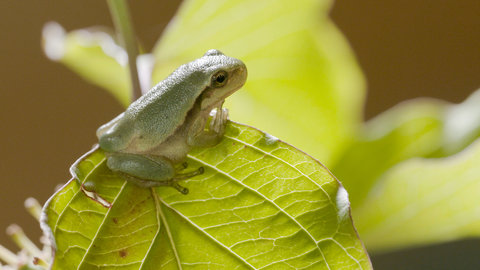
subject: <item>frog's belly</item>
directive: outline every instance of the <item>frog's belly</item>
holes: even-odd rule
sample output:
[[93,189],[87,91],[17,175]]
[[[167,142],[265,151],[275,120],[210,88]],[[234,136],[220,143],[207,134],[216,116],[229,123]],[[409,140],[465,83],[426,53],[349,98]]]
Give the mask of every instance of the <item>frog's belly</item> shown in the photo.
[[149,155],[160,156],[170,161],[174,164],[182,162],[185,158],[191,148],[186,141],[187,133],[185,128],[179,128],[170,136],[166,140],[159,144],[150,147],[146,146],[153,142],[147,143],[145,139],[139,136],[133,140],[127,148],[121,152],[142,155]]
[[187,154],[190,150],[190,146],[187,145],[183,136],[170,136],[167,140],[157,146],[153,146],[149,149],[143,150],[135,149],[134,145],[137,145],[134,143],[132,143],[131,146],[121,152],[143,155],[150,155],[161,156],[165,158],[175,164],[183,161]]
[[152,150],[149,154],[159,156],[165,157],[173,163],[178,163],[183,161],[190,150],[190,148],[183,139],[177,139],[173,141],[168,140]]

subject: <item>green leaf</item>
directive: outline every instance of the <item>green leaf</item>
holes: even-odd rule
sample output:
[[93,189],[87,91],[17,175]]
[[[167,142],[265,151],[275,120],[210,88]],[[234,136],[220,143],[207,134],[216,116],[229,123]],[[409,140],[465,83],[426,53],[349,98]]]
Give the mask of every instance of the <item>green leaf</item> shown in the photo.
[[127,64],[128,56],[122,47],[117,44],[112,36],[108,33],[96,28],[76,30],[68,33],[58,24],[52,22],[45,25],[43,32],[43,38],[44,50],[47,56],[51,59],[62,63],[88,81],[106,89],[124,106],[128,106],[130,99],[129,77]]
[[[88,153],[78,161],[73,170],[78,180],[73,179],[54,195],[45,206],[44,227],[53,234],[57,246],[53,269],[88,269],[100,267],[107,269],[183,269],[287,269],[299,268],[320,269],[371,269],[369,259],[354,229],[349,212],[348,195],[336,179],[319,162],[291,146],[253,128],[230,122],[221,143],[211,148],[194,149],[187,161],[191,170],[202,166],[206,169],[204,174],[182,182],[191,192],[184,196],[169,186],[150,189],[138,187],[119,178],[106,167],[104,154],[99,149]],[[82,193],[81,184],[113,205],[109,208]]]
[[421,99],[410,102],[402,103],[373,119],[364,126],[363,132],[343,155],[332,171],[344,185],[350,194],[353,210],[367,197],[372,187],[383,173],[396,164],[413,157],[428,156],[439,151],[442,143],[443,119],[446,103],[431,99]]
[[369,249],[384,250],[404,247],[410,245],[428,244],[467,237],[480,236],[480,209],[479,205],[480,191],[480,139],[460,153],[446,158],[417,158],[406,161],[397,165],[380,178],[366,201],[355,210],[356,224]]
[[372,187],[377,182],[379,177],[392,167],[401,162],[416,157],[444,157],[457,153],[470,144],[480,136],[480,89],[460,104],[451,104],[440,100],[423,98],[404,102],[392,108],[366,123],[361,134],[333,167],[333,171],[336,176],[345,186],[349,190],[353,209],[366,198]]
[[328,165],[334,162],[347,142],[352,139],[361,120],[364,95],[363,79],[352,54],[345,41],[327,15],[331,2],[326,0],[303,0],[299,1],[283,0],[241,0],[220,2],[212,0],[191,0],[184,1],[177,14],[159,41],[154,51],[156,58],[156,66],[153,73],[153,82],[161,81],[178,66],[201,56],[209,49],[219,49],[226,54],[244,60],[248,69],[249,77],[245,86],[227,100],[227,107],[231,109],[231,118],[263,129],[308,152]]

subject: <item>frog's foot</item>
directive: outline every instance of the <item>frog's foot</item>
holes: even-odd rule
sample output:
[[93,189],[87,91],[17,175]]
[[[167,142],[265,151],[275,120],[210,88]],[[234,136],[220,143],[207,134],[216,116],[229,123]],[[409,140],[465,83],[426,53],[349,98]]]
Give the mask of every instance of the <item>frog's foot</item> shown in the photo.
[[180,184],[177,183],[179,182],[173,182],[172,181],[171,186],[181,193],[185,195],[187,195],[189,193],[189,189],[180,185]]
[[174,181],[178,181],[187,179],[204,173],[204,169],[203,167],[199,167],[197,170],[182,174],[178,174],[173,178],[171,179]]
[[116,172],[119,174],[125,179],[130,182],[133,183],[138,186],[145,188],[157,187],[162,186],[170,186],[176,189],[181,193],[186,195],[190,191],[186,188],[177,183],[178,179],[172,179],[164,181],[158,181],[141,179],[122,172]]
[[188,188],[186,188],[177,183],[179,181],[194,177],[194,176],[199,175],[204,173],[204,169],[203,167],[199,167],[197,170],[187,173],[182,174],[178,174],[173,178],[170,180],[168,180],[170,186],[171,186],[176,189],[181,193],[185,195],[189,193],[189,192]]

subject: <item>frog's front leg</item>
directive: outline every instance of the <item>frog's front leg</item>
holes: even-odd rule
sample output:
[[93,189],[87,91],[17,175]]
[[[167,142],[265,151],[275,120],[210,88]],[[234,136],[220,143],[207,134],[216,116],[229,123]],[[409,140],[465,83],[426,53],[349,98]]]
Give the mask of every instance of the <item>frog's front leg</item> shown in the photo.
[[184,179],[190,178],[196,175],[203,173],[203,170],[198,170],[188,173],[182,174],[178,174],[173,164],[168,160],[160,156],[145,155],[141,155],[125,153],[107,153],[107,165],[111,170],[121,174],[128,180],[140,186],[144,187],[167,186],[171,186],[175,188],[183,194],[188,194],[188,189],[179,185],[177,182]]
[[228,109],[226,108],[221,108],[221,106],[217,108],[217,109],[212,116],[212,121],[211,119],[209,130],[215,133],[220,137],[223,137],[228,119]]
[[200,117],[194,124],[188,135],[188,144],[192,146],[209,147],[213,146],[219,143],[223,137],[228,118],[228,110],[219,106],[216,111],[213,111],[211,121],[210,121],[208,130],[205,130],[206,123],[206,119]]

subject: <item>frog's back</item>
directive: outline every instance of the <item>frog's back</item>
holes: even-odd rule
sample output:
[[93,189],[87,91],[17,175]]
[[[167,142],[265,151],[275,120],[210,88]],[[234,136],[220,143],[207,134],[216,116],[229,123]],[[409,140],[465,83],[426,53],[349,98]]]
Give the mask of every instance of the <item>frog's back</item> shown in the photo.
[[125,113],[128,118],[135,119],[134,124],[134,129],[136,132],[136,147],[140,150],[146,150],[152,146],[157,145],[166,140],[184,121],[188,113],[193,106],[196,100],[205,88],[206,82],[210,80],[202,71],[196,71],[186,72],[180,67],[166,79],[158,84],[128,108]]
[[166,140],[183,122],[198,97],[202,92],[209,79],[206,73],[200,68],[188,64],[180,67],[176,70],[164,80],[159,83],[148,92],[130,105],[126,111],[114,119],[98,129],[97,134],[101,148],[108,151],[121,151],[127,149],[134,142],[134,149],[130,150],[137,152],[146,151]]

